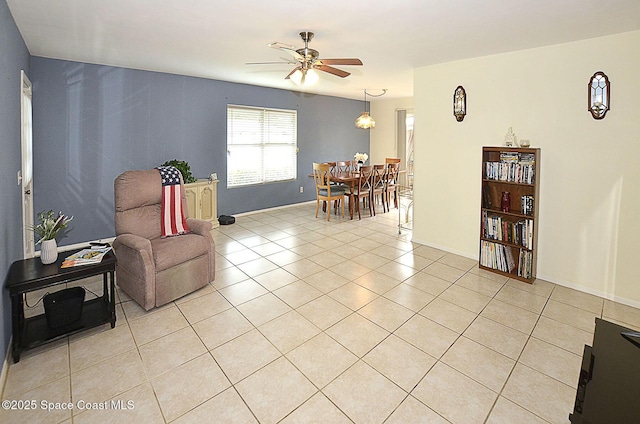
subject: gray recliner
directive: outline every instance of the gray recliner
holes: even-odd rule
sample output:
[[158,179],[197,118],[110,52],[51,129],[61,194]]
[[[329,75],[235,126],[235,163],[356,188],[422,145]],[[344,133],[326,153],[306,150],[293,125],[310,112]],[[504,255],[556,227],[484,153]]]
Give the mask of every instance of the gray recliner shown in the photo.
[[163,305],[203,287],[215,279],[215,245],[211,234],[212,224],[207,221],[189,218],[183,184],[181,179],[183,209],[191,233],[183,235],[161,238],[161,213],[162,191],[160,174],[157,169],[138,171],[127,171],[118,176],[114,182],[115,224],[116,238],[112,245],[117,255],[116,280],[119,287],[146,310]]

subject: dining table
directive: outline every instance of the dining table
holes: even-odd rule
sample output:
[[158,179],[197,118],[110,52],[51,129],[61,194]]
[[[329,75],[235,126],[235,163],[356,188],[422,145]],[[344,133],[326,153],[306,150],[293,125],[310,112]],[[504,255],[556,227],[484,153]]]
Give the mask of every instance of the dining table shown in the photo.
[[[351,193],[354,193],[360,177],[360,174],[358,170],[353,170],[346,172],[338,172],[332,175],[330,182],[345,185],[349,187]],[[354,196],[350,195],[349,198],[349,213],[350,219],[353,219],[354,213]],[[406,173],[406,170],[400,170],[398,174],[400,175]],[[326,211],[326,205],[323,205],[323,211]],[[313,174],[309,174],[309,177],[313,178]]]

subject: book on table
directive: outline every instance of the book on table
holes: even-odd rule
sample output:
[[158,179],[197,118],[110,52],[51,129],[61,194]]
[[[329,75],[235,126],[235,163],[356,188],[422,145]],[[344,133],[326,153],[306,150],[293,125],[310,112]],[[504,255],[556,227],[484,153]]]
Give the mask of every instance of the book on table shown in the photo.
[[99,248],[93,247],[88,249],[83,249],[65,258],[62,264],[61,268],[65,268],[100,263],[105,255],[112,249],[110,247]]

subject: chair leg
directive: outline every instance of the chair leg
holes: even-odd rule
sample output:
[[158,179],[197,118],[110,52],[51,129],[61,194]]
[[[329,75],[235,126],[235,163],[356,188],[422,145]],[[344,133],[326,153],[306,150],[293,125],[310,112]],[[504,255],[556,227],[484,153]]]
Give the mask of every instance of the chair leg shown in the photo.
[[369,203],[370,215],[374,216],[376,215],[375,204],[374,199],[375,197],[372,192],[369,197]]
[[317,220],[318,215],[320,202],[318,198],[316,206],[316,212],[315,217]]

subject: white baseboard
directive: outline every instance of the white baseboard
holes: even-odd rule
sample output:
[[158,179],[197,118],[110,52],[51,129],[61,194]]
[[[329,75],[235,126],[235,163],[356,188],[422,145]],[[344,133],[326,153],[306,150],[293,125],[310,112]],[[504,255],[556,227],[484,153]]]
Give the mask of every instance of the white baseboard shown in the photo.
[[4,399],[3,395],[6,381],[10,364],[11,359],[12,343],[12,336],[9,341],[6,354],[2,365],[2,369],[0,375],[0,398]]
[[265,212],[272,211],[294,207],[295,207],[306,204],[315,204],[316,200],[314,198],[314,200],[303,202],[285,205],[275,207],[245,212],[244,213],[234,214],[235,217],[244,216],[248,216],[254,214]]

